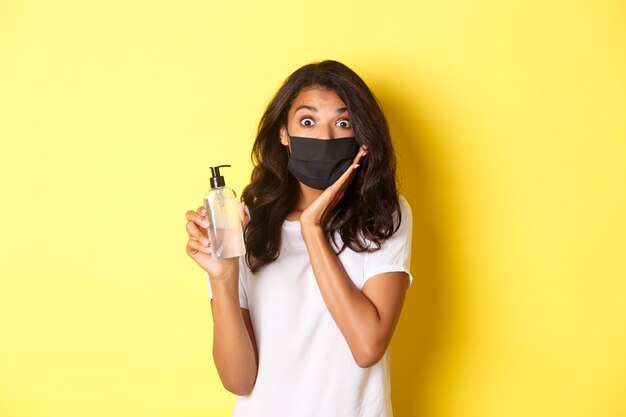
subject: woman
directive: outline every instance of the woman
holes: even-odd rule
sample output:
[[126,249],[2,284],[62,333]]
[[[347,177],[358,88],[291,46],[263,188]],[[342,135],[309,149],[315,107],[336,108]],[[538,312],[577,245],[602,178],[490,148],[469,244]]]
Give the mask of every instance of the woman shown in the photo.
[[188,233],[187,254],[207,272],[214,325],[213,358],[224,388],[238,395],[233,417],[263,416],[392,417],[390,394],[389,343],[399,318],[406,292],[412,281],[410,270],[411,209],[405,199],[398,195],[395,179],[395,158],[386,119],[368,86],[350,69],[337,61],[324,61],[299,68],[285,82],[269,104],[261,120],[252,153],[254,166],[250,182],[241,196],[247,254],[243,257],[214,261],[207,235],[207,212],[203,207],[186,212]]

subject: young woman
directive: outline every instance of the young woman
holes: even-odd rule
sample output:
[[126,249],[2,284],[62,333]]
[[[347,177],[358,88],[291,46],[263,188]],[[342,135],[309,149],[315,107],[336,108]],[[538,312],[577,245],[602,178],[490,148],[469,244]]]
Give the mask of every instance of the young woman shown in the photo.
[[303,66],[288,77],[262,115],[252,153],[254,167],[250,183],[243,192],[241,204],[247,255],[225,260],[213,260],[207,233],[207,211],[202,207],[187,212],[187,254],[207,272],[214,324],[213,359],[224,387],[237,396],[233,417],[391,417],[389,345],[412,279],[410,272],[411,211],[407,201],[396,192],[395,158],[387,122],[373,94],[361,78],[349,68],[337,61],[324,61]]

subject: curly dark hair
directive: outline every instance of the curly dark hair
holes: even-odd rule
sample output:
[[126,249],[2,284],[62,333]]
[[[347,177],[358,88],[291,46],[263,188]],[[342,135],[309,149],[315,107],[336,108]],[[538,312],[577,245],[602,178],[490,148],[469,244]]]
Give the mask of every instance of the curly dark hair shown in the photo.
[[[339,253],[348,247],[355,251],[377,250],[383,241],[393,235],[399,226],[401,213],[396,182],[396,161],[387,121],[377,100],[364,81],[353,71],[342,63],[330,59],[303,66],[288,77],[268,105],[260,121],[252,152],[253,169],[250,184],[246,186],[241,198],[250,210],[250,219],[244,231],[246,246],[246,263],[254,273],[278,258],[280,252],[282,223],[295,206],[299,191],[298,181],[287,170],[289,156],[288,148],[279,142],[279,129],[287,125],[287,115],[293,100],[303,89],[317,87],[334,91],[344,102],[349,112],[356,142],[367,146],[368,152],[345,194],[335,208],[325,229],[328,238],[338,247],[334,240],[337,233],[342,241]],[[397,213],[395,225],[393,213]]]

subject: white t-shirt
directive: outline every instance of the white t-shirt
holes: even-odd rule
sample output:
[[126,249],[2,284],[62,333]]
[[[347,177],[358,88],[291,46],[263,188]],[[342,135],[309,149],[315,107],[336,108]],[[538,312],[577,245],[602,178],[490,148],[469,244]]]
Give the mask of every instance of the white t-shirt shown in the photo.
[[[259,359],[257,379],[252,392],[245,396],[237,396],[232,417],[392,417],[389,348],[378,363],[364,370],[356,364],[345,338],[334,321],[325,304],[313,273],[298,221],[284,221],[282,228],[282,238],[280,254],[277,260],[265,266],[256,274],[252,274],[245,262],[244,256],[240,257],[239,292],[240,306],[249,310],[258,348]],[[401,196],[402,221],[399,230],[375,252],[355,252],[347,247],[339,256],[346,273],[360,290],[369,278],[385,272],[402,271],[409,273],[409,286],[413,279],[409,271],[410,261],[412,213],[408,202]],[[213,298],[207,273],[209,296]]]

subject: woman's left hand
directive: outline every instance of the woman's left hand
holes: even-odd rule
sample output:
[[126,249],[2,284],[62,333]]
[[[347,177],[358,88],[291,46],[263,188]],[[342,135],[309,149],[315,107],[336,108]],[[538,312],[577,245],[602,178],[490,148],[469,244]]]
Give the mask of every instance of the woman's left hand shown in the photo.
[[303,211],[301,215],[300,222],[302,227],[311,226],[319,226],[325,224],[325,221],[336,205],[343,197],[348,186],[352,180],[359,166],[360,161],[368,152],[367,147],[362,144],[350,167],[330,186]]

